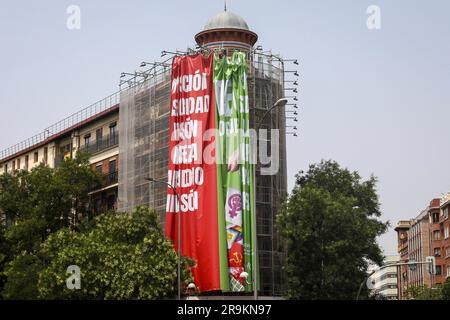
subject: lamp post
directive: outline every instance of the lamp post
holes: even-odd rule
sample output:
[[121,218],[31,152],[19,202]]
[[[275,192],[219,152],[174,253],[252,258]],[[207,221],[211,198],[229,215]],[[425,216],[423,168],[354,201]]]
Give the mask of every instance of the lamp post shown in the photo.
[[[253,227],[253,257],[254,257],[252,274],[254,286],[253,285],[254,293],[254,300],[258,300],[257,275],[257,231],[256,206],[256,165],[257,161],[253,165],[254,194],[253,195],[254,220]],[[263,115],[255,128],[256,130],[256,134],[258,135],[260,127],[263,121],[266,117],[272,110],[276,108],[283,107],[287,104],[288,100],[283,97],[276,101],[276,103],[269,108]],[[243,273],[244,277],[245,277],[246,273]]]
[[[181,212],[179,209],[177,213],[178,215],[178,228],[177,232],[178,236],[178,246],[177,250],[178,258],[178,273],[177,271],[178,277],[177,282],[178,286],[178,290],[177,299],[181,301]],[[161,183],[166,185],[171,188],[178,202],[179,204],[180,202],[181,204],[180,199],[175,187],[169,183],[163,180],[156,179],[149,177],[151,178],[146,178],[145,180],[156,183]],[[176,206],[175,204],[175,208],[176,210]]]

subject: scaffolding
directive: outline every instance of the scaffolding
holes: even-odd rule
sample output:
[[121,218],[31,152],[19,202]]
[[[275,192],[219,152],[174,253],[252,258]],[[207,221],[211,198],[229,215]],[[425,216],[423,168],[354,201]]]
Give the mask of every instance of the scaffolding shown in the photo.
[[[276,229],[276,217],[287,194],[286,139],[286,129],[285,108],[276,109],[268,114],[265,118],[261,119],[269,108],[273,106],[277,100],[285,96],[284,91],[284,64],[282,60],[269,52],[268,54],[261,53],[251,54],[249,61],[249,104],[251,109],[250,120],[250,126],[254,129],[258,123],[261,129],[267,129],[270,133],[271,129],[279,129],[279,161],[280,165],[278,173],[274,175],[261,175],[261,166],[259,161],[256,165],[256,186],[255,190],[256,200],[256,205],[259,269],[262,295],[278,296],[285,292],[285,275],[283,271],[285,256],[285,248]],[[271,141],[272,137],[268,132],[267,141],[262,141],[260,136],[259,142],[267,143],[268,151],[271,155]]]
[[169,116],[171,68],[163,68],[155,68],[146,74],[143,81],[138,82],[121,91],[119,115],[120,122],[119,133],[119,179],[118,205],[119,210],[129,211],[138,206],[147,206],[153,208],[160,214],[162,226],[164,223],[165,204],[167,189],[165,185],[151,184],[145,179],[151,177],[166,180],[167,176],[169,145]]
[[[165,223],[165,210],[167,186],[163,184],[150,183],[144,179],[151,177],[158,180],[166,180],[169,154],[169,117],[171,69],[164,63],[154,63],[150,72],[130,73],[132,80],[122,81],[128,88],[121,91],[119,117],[120,121],[119,138],[119,193],[118,198],[119,210],[128,211],[139,205],[152,207],[159,213],[162,227]],[[275,110],[265,117],[259,128],[264,129],[279,129],[280,135],[279,147],[280,165],[278,173],[270,176],[261,175],[260,165],[256,167],[257,182],[256,191],[256,202],[258,253],[260,272],[261,294],[275,296],[283,294],[285,290],[285,279],[282,267],[285,256],[284,247],[275,228],[276,216],[287,193],[286,164],[286,121],[284,108]],[[255,128],[255,123],[260,123],[261,117],[276,101],[284,96],[284,64],[282,59],[269,53],[260,53],[253,51],[248,54],[249,69],[248,73],[250,116],[250,127]],[[267,141],[270,153],[271,136],[269,134]]]

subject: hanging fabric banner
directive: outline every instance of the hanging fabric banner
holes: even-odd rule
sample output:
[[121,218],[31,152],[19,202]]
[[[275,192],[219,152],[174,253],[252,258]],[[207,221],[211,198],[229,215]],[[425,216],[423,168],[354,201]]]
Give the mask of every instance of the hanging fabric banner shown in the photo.
[[193,56],[178,56],[174,58],[172,65],[172,71],[169,143],[168,183],[176,188],[176,194],[168,187],[166,214],[166,235],[172,239],[176,250],[178,246],[178,214],[181,214],[181,254],[194,260],[195,264],[192,270],[197,288],[201,291],[222,290],[220,272],[218,227],[217,196],[216,188],[217,184],[217,171],[215,163],[207,163],[202,159],[203,150],[210,145],[214,145],[214,141],[204,141],[203,136],[206,131],[215,128],[215,109],[212,76],[213,59],[212,55],[207,58],[200,55]]
[[[197,288],[201,291],[252,291],[252,267],[255,262],[252,253],[252,233],[254,221],[253,194],[253,167],[250,163],[249,113],[246,57],[244,53],[235,52],[231,58],[205,57],[201,55],[175,57],[172,64],[171,102],[168,183],[176,188],[176,193],[168,187],[166,214],[166,235],[173,240],[176,251],[178,247],[178,214],[181,214],[181,254],[194,260],[195,266],[192,270]],[[246,280],[240,276],[244,270],[249,276]]]
[[[241,291],[252,290],[252,266],[254,262],[252,254],[252,230],[254,213],[253,204],[253,167],[250,161],[249,112],[246,57],[244,53],[235,52],[231,58],[216,58],[214,65],[214,78],[217,116],[217,125],[219,136],[216,146],[217,150],[217,157],[222,160],[217,166],[219,219],[225,219],[227,255],[230,291]],[[247,279],[240,278],[243,270],[249,275]]]

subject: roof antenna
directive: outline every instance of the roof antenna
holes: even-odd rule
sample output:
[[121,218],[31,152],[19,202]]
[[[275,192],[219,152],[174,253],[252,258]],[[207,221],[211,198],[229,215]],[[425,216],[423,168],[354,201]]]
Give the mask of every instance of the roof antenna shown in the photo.
[[224,11],[226,12],[227,11],[227,7],[226,0],[224,2]]

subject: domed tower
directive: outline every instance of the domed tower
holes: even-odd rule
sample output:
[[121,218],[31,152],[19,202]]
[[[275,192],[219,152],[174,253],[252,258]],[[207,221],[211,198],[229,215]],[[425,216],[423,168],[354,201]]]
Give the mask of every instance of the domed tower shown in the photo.
[[243,18],[226,10],[209,19],[209,20],[202,31],[195,35],[195,39],[198,45],[210,48],[217,48],[238,49],[244,51],[250,51],[256,42],[258,38],[257,34],[251,31]]
[[[273,109],[271,113],[266,113],[280,98],[285,97],[284,88],[284,63],[280,58],[269,53],[252,49],[258,39],[258,35],[250,29],[247,23],[242,17],[226,10],[209,19],[202,31],[195,35],[195,39],[198,45],[211,49],[225,49],[230,56],[235,49],[248,53],[248,94],[250,113],[250,128],[255,128],[258,123],[260,129],[268,129],[267,146],[271,150],[278,148],[277,154],[279,167],[276,173],[270,175],[262,174],[263,165],[259,164],[255,165],[255,189],[258,267],[260,288],[259,293],[266,296],[278,296],[284,294],[286,281],[283,269],[285,254],[283,242],[274,225],[276,213],[280,211],[284,199],[287,194],[286,133],[286,124],[285,107]],[[276,134],[272,137],[272,130],[279,130],[279,139],[272,145],[272,140]]]

